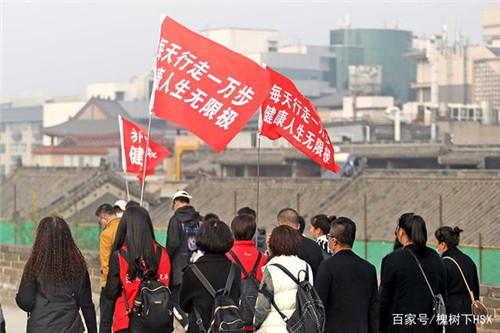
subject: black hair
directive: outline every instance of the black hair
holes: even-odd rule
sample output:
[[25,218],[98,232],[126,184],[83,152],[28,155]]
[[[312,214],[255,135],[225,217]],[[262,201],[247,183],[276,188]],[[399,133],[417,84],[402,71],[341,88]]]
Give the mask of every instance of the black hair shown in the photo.
[[280,222],[295,224],[299,224],[299,215],[296,210],[295,210],[291,208],[285,208],[281,210],[280,211],[277,216],[277,221]]
[[130,225],[134,223],[145,223],[148,227],[144,229],[150,234],[152,239],[155,240],[155,235],[152,221],[147,210],[143,207],[139,206],[131,206],[126,209],[118,225],[118,229],[116,231],[115,242],[113,245],[113,252],[121,249],[123,245],[127,242],[127,236],[128,230]]
[[71,291],[83,282],[87,265],[83,255],[75,243],[68,225],[60,216],[50,216],[42,219],[38,226],[36,236],[28,259],[24,269],[23,275],[26,280],[38,284],[45,292],[49,290],[63,291]]
[[133,206],[126,209],[119,223],[113,247],[113,252],[121,249],[126,243],[129,256],[129,274],[133,277],[137,277],[140,275],[141,267],[139,263],[139,259],[142,255],[149,268],[154,267],[154,245],[155,239],[153,226],[149,214],[145,208],[138,206]]
[[256,231],[256,224],[254,216],[244,214],[236,216],[231,223],[231,230],[235,239],[238,240],[251,240],[254,235]]
[[205,252],[210,253],[225,254],[230,250],[234,243],[234,239],[228,226],[222,221],[213,219],[209,219],[204,221],[201,227],[196,236],[196,244],[199,249]]
[[306,223],[305,224],[305,219],[300,215],[298,216],[299,222],[299,226],[300,226],[299,228],[300,234],[303,234],[305,229]]
[[127,210],[129,207],[136,206],[140,206],[140,205],[137,201],[131,200],[129,201],[128,201],[125,207]]
[[325,235],[329,233],[331,227],[331,223],[336,219],[336,216],[331,216],[323,214],[319,214],[311,218],[311,224],[315,229],[319,229],[322,231],[323,235]]
[[417,252],[423,253],[426,247],[427,239],[427,234],[426,223],[422,217],[413,213],[405,213],[399,218],[398,222],[398,226],[404,230],[408,237],[412,242]]
[[106,203],[101,205],[100,205],[95,212],[95,216],[99,217],[102,214],[113,216],[116,215],[114,207],[111,205]]
[[443,242],[447,245],[448,249],[452,249],[456,248],[459,244],[460,237],[460,233],[464,231],[458,227],[452,228],[448,226],[444,226],[439,228],[435,231],[435,236],[439,243]]
[[239,215],[249,215],[254,217],[255,220],[257,216],[257,215],[255,210],[249,207],[244,207],[240,209],[239,209],[237,213]]
[[403,246],[400,241],[399,241],[397,237],[396,237],[393,244],[393,251],[399,249],[403,247]]
[[211,213],[206,214],[203,218],[203,222],[214,221],[220,221],[220,219],[217,214]]
[[343,245],[346,245],[352,248],[355,240],[356,230],[356,226],[354,222],[350,219],[346,217],[340,217],[336,219],[331,223],[331,229],[330,233],[332,237],[336,238],[339,243]]
[[178,201],[179,202],[188,204],[190,203],[190,199],[184,196],[178,196],[180,197],[176,197],[173,201],[174,202]]

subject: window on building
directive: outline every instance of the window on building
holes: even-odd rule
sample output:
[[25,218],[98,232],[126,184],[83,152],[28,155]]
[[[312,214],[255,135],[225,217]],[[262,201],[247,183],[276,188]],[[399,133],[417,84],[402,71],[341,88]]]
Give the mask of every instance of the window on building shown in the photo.
[[474,118],[474,111],[476,111],[472,108],[469,108],[468,111],[469,115],[468,116],[469,119],[467,120],[473,120]]
[[467,108],[460,108],[460,120],[462,120],[462,121],[467,119],[468,118],[467,115]]
[[21,141],[22,137],[22,136],[21,132],[16,131],[11,134],[11,138],[14,142],[18,142]]
[[10,152],[14,154],[23,154],[26,152],[27,146],[26,144],[20,143],[10,144]]
[[0,153],[5,153],[5,144],[0,144]]
[[268,52],[277,52],[278,50],[278,41],[277,41],[272,40],[268,41]]

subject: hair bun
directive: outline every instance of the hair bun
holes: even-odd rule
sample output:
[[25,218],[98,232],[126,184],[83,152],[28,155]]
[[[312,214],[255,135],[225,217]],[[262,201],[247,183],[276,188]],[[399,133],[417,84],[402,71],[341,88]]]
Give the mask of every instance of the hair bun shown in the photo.
[[463,233],[463,230],[458,227],[455,227],[453,230],[453,231],[455,235],[459,236],[462,231]]
[[337,219],[338,218],[334,215],[327,215],[327,217],[326,215],[327,219],[330,223]]

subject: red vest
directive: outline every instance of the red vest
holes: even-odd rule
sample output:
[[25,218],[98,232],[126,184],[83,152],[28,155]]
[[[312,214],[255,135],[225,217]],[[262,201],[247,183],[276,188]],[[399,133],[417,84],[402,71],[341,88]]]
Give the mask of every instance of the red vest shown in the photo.
[[[141,279],[135,278],[132,282],[128,277],[128,270],[129,266],[127,261],[124,259],[118,251],[120,278],[121,284],[126,295],[130,309],[132,309],[135,298],[139,290]],[[129,328],[129,318],[126,310],[123,292],[116,301],[114,315],[113,332]],[[170,277],[170,260],[165,248],[160,246],[162,252],[161,254],[161,258],[158,270],[158,280],[168,286]],[[121,248],[125,251],[128,251],[125,245]],[[158,245],[156,242],[154,245],[155,251]]]

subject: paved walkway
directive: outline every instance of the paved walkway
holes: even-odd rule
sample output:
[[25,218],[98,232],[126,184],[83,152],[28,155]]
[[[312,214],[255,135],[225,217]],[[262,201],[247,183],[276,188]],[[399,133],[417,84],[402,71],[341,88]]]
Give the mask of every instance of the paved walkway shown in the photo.
[[2,304],[3,311],[6,321],[6,333],[22,333],[26,332],[26,326],[27,316],[26,312],[22,311],[17,307],[12,305],[8,305]]
[[[2,304],[2,308],[6,319],[6,333],[26,333],[26,328],[27,316],[25,312],[21,310],[16,306],[10,305],[6,305]],[[179,333],[184,332],[175,320],[175,333]]]

